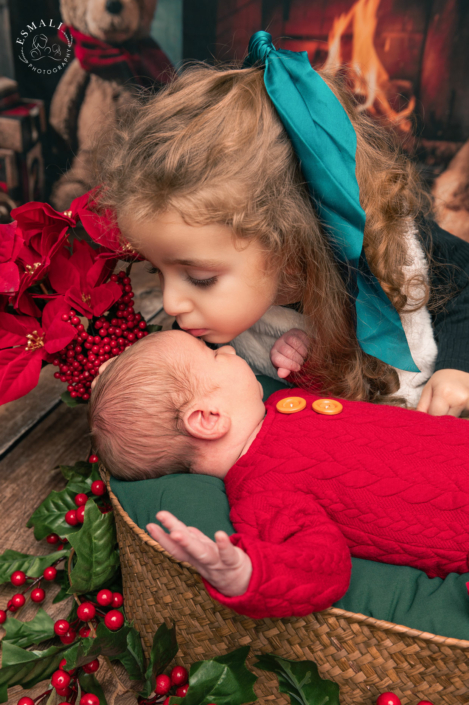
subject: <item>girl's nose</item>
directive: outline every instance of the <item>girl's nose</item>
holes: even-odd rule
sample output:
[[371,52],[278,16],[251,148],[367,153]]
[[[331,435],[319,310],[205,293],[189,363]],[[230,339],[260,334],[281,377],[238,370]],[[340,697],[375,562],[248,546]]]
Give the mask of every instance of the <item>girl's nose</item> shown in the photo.
[[178,291],[177,287],[172,286],[165,282],[163,289],[163,306],[166,313],[170,316],[176,317],[182,314],[191,312],[193,307],[190,299],[181,292]]

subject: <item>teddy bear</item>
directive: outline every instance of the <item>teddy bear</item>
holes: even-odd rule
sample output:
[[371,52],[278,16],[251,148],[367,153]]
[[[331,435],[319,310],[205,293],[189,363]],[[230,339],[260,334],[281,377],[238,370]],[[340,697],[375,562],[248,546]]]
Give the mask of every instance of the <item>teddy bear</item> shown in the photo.
[[57,86],[51,102],[50,123],[62,142],[74,154],[71,166],[54,185],[51,196],[52,203],[57,210],[66,211],[73,199],[85,193],[93,187],[93,157],[96,146],[96,136],[104,125],[111,129],[120,110],[136,99],[137,92],[143,88],[156,89],[171,79],[171,61],[149,35],[157,0],[60,0],[64,36],[73,41],[75,56]]

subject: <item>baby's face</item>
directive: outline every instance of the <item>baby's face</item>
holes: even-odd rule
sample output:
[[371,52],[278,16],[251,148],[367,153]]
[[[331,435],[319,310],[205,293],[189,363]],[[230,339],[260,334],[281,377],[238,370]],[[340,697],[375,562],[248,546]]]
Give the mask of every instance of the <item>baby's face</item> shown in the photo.
[[234,241],[231,230],[224,225],[214,224],[197,227],[186,224],[176,211],[170,210],[143,223],[133,222],[129,219],[120,223],[121,229],[133,244],[157,269],[162,287],[164,308],[167,314],[175,317],[181,329],[212,343],[227,343],[254,324],[275,301],[278,285],[278,275],[266,273],[264,252],[256,241]]

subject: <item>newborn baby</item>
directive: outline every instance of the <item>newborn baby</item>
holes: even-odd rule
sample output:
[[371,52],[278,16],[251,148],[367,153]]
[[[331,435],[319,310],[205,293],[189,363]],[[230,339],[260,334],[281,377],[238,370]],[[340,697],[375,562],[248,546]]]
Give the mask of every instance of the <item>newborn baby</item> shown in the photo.
[[199,571],[211,596],[237,612],[254,618],[300,616],[329,607],[346,593],[350,578],[351,556],[418,568],[432,577],[467,572],[469,544],[469,427],[466,421],[448,416],[432,416],[400,408],[345,400],[328,402],[301,389],[284,389],[262,403],[262,388],[246,362],[228,345],[213,351],[200,340],[182,331],[170,331],[145,337],[109,363],[98,379],[90,401],[89,419],[96,450],[111,474],[124,479],[143,479],[176,472],[201,473],[223,478],[231,509],[230,518],[237,533],[230,537],[218,531],[215,543],[195,528],[188,527],[168,512],[158,512],[157,519],[171,532],[167,534],[157,524],[148,524],[148,533],[176,558],[191,563]]

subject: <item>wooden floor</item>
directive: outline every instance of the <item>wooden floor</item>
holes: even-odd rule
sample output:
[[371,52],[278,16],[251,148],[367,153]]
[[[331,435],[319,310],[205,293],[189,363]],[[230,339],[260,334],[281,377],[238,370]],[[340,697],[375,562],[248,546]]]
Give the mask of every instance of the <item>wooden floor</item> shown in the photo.
[[[0,479],[2,490],[0,494],[0,554],[9,548],[38,555],[51,552],[45,540],[38,543],[34,538],[32,530],[26,528],[26,522],[37,506],[53,490],[61,490],[66,483],[58,468],[59,464],[72,464],[89,456],[90,447],[85,404],[72,409],[60,402],[60,395],[67,387],[52,376],[56,369],[49,365],[43,369],[38,387],[26,397],[0,407]],[[139,263],[133,267],[131,276],[135,295],[135,306],[149,322],[162,324],[164,329],[170,328],[173,320],[166,316],[162,308],[162,296],[157,277],[148,273],[146,263]],[[109,705],[129,705],[137,702],[132,695],[119,695],[114,678],[109,673],[103,684]],[[52,588],[48,587],[46,601],[42,605],[52,618],[64,617],[70,607],[64,602],[52,606],[52,600],[59,586]],[[10,688],[8,703],[16,703],[21,696],[27,694],[34,698],[45,690],[46,682],[27,693],[19,687]],[[0,586],[0,609],[4,608],[9,597],[17,591],[12,585]],[[22,621],[31,620],[37,608],[29,600],[18,614]],[[104,666],[97,674],[105,677]],[[0,637],[5,633],[0,626]]]

